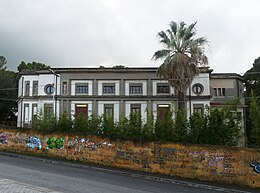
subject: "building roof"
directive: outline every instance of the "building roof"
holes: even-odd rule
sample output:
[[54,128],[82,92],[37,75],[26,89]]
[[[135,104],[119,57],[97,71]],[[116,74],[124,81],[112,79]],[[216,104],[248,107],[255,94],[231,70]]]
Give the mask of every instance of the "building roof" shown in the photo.
[[244,82],[245,82],[245,81],[241,75],[236,73],[211,73],[210,76],[211,79],[238,79]]

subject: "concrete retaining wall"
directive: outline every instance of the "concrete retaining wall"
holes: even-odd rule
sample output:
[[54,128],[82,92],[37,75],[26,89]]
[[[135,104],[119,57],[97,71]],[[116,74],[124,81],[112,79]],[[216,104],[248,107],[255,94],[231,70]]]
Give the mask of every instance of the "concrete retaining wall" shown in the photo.
[[256,149],[238,148],[210,146],[186,145],[175,144],[169,143],[165,144],[153,143],[139,143],[131,141],[114,140],[106,138],[102,138],[94,136],[83,136],[59,134],[54,134],[48,135],[31,131],[25,131],[5,129],[0,129],[0,150],[23,153],[29,153],[52,157],[64,158],[70,160],[77,160],[124,168],[134,169],[134,170],[165,174],[175,176],[234,184],[244,185],[252,187],[260,187],[260,150]]

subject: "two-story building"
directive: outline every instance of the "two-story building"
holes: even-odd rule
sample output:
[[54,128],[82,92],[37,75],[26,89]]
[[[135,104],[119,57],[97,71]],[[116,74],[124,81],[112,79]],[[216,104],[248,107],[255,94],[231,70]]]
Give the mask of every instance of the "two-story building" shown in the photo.
[[[176,110],[177,100],[176,90],[168,84],[168,82],[157,77],[156,72],[157,68],[105,68],[53,68],[49,70],[31,71],[24,71],[19,74],[18,119],[17,127],[27,127],[31,125],[35,117],[39,111],[50,111],[55,113],[57,117],[65,111],[70,114],[73,118],[80,114],[84,114],[88,116],[94,113],[100,115],[107,113],[113,115],[115,121],[119,120],[120,116],[129,116],[131,112],[140,111],[144,122],[146,121],[147,111],[152,112],[155,118],[162,118],[167,109]],[[201,68],[199,75],[194,78],[191,85],[187,90],[185,100],[187,111],[187,118],[194,112],[203,113],[206,106],[219,106],[224,105],[224,102],[233,98],[241,97],[241,108],[243,109],[244,105],[243,94],[243,79],[235,74],[211,74],[212,70],[205,68]]]

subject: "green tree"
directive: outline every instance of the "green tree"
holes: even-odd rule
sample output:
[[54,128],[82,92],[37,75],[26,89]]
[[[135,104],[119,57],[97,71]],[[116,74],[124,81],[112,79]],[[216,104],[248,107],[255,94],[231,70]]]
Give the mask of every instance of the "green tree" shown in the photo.
[[22,70],[37,70],[48,69],[51,67],[49,66],[48,66],[42,63],[34,62],[34,61],[31,63],[27,63],[27,64],[23,61],[22,61],[17,68],[17,69],[20,73]]
[[16,117],[15,113],[17,112],[17,102],[16,104],[17,96],[17,83],[16,78],[17,74],[14,72],[6,70],[6,66],[4,65],[8,62],[6,62],[5,57],[1,56],[0,57],[0,83],[1,81],[0,88],[0,121],[2,124],[15,125],[16,123]]
[[0,70],[3,70],[1,69],[6,70],[6,66],[5,65],[7,62],[5,57],[4,56],[0,56]]
[[[260,141],[260,115],[259,102],[256,98],[252,98],[250,102],[249,115],[249,117],[251,121],[250,136],[249,136],[253,143],[255,143],[257,147],[259,147]],[[253,94],[252,96],[254,96]]]
[[246,72],[243,77],[246,82],[246,95],[249,96],[250,96],[253,90],[255,96],[260,96],[260,63],[260,57],[258,57],[258,58],[254,60],[253,67]]
[[199,71],[199,66],[203,65],[207,65],[208,61],[207,57],[204,53],[204,47],[208,40],[202,37],[196,38],[196,31],[195,27],[197,22],[191,24],[188,26],[183,22],[176,23],[172,21],[170,24],[170,28],[165,31],[158,32],[159,39],[161,44],[165,47],[163,49],[155,52],[153,56],[153,60],[163,59],[163,62],[157,71],[157,75],[161,78],[167,80],[171,86],[175,87],[178,92],[178,110],[184,110],[185,106],[184,99],[185,93],[187,89],[191,83],[195,75],[197,75]]

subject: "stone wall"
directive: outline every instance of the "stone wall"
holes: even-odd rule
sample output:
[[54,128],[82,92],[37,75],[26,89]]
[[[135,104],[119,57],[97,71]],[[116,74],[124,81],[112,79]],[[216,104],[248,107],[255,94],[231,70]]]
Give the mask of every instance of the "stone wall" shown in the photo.
[[181,177],[234,184],[244,185],[252,187],[260,187],[260,150],[243,148],[210,146],[188,145],[184,145],[167,143],[163,144],[151,142],[152,143],[144,143],[96,137],[97,136],[82,136],[76,135],[54,134],[48,135],[31,131],[27,131],[4,129],[0,129],[0,150],[23,153],[36,154],[51,157],[64,158],[70,160],[76,160],[124,168],[126,168],[154,173],[158,173]]

